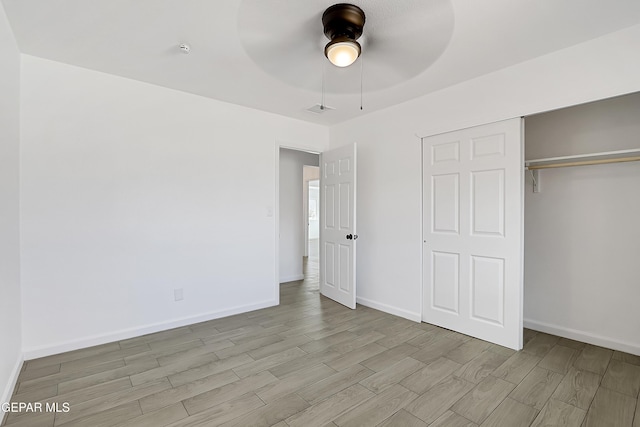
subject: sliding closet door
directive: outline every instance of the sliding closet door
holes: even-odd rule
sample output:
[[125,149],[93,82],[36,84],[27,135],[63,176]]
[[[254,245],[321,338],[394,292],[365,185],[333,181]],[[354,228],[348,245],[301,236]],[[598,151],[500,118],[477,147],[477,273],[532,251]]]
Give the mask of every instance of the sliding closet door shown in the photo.
[[523,158],[522,120],[518,118],[434,136],[423,138],[423,258],[424,271],[423,284],[423,321],[434,324],[514,349],[522,349],[523,265]]

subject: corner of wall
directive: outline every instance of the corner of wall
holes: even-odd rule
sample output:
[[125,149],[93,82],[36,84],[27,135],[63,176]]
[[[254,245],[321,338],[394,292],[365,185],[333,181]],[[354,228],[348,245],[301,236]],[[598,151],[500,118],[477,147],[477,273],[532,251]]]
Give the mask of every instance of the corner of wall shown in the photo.
[[[0,292],[2,296],[0,303],[0,321],[5,327],[1,340],[0,365],[0,404],[9,401],[16,385],[24,361],[22,351],[22,315],[20,271],[20,136],[21,117],[20,113],[21,55],[3,5],[0,2],[0,73],[2,77],[0,81],[0,109],[3,113],[0,117],[0,198],[0,216],[4,219],[0,224]],[[0,425],[4,418],[5,413],[0,413]]]
[[[16,362],[14,367],[11,372],[9,379],[1,396],[0,397],[0,403],[8,402],[10,401],[15,389],[18,382],[18,378],[22,368],[24,362],[24,358],[22,354],[20,354]],[[2,411],[0,411],[0,425],[3,425],[5,413]]]

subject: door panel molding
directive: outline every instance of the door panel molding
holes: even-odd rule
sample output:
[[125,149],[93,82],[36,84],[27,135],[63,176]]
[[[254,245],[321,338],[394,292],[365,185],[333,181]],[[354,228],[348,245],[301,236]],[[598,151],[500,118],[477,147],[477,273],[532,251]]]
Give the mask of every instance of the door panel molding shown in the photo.
[[522,349],[523,307],[523,185],[524,173],[522,119],[518,118],[422,138],[423,170],[423,260],[422,320],[434,324],[517,350]]
[[321,156],[320,201],[322,212],[320,219],[320,246],[325,256],[320,258],[320,293],[354,310],[356,306],[356,193],[356,145],[352,144],[324,152]]

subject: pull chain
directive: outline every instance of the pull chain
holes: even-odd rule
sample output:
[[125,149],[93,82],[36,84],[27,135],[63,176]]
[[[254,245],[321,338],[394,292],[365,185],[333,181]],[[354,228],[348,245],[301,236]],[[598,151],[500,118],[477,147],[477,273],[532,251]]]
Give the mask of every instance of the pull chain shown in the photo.
[[320,109],[323,110],[325,109],[325,75],[326,65],[324,61],[323,60],[322,71],[322,83],[321,88],[322,92],[321,97],[321,102]]
[[360,110],[363,110],[363,59],[361,56],[360,60],[361,70],[360,77]]

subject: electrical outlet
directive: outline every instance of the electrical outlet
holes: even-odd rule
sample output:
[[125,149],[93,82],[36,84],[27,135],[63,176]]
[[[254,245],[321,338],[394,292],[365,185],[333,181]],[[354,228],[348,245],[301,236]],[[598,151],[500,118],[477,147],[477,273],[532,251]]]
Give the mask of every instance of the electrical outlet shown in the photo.
[[177,288],[179,289],[174,289],[174,301],[179,301],[183,300],[183,289],[181,288]]

